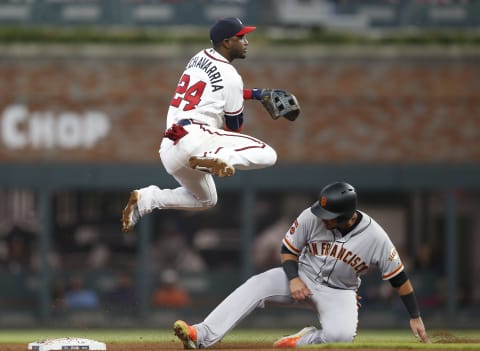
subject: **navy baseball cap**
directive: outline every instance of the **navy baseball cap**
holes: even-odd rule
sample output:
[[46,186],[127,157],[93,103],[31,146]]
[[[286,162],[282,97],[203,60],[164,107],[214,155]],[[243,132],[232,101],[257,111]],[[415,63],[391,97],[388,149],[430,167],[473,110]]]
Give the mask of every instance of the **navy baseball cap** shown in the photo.
[[257,28],[254,26],[246,26],[242,23],[240,19],[231,17],[229,18],[224,18],[219,20],[211,27],[210,32],[210,38],[213,44],[219,43],[223,40],[235,36],[239,36],[244,35],[251,32]]

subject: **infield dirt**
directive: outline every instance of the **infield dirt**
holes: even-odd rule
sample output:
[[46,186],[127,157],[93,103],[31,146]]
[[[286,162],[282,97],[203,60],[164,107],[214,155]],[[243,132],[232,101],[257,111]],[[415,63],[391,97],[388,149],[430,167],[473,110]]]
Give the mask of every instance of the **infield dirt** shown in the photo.
[[[182,346],[175,343],[109,343],[107,346],[107,351],[162,351],[183,350]],[[248,350],[265,351],[274,349],[272,345],[264,343],[243,343],[240,345],[237,343],[220,343],[208,349],[215,350],[243,351]],[[334,348],[335,351],[393,351],[412,351],[412,348],[397,348],[393,349],[389,348],[357,348],[353,349],[349,348],[348,349]],[[0,346],[0,350],[5,351],[27,351],[28,349],[27,345],[19,344],[4,344]],[[435,350],[442,350],[440,347]],[[334,350],[332,349],[324,349],[327,350]]]

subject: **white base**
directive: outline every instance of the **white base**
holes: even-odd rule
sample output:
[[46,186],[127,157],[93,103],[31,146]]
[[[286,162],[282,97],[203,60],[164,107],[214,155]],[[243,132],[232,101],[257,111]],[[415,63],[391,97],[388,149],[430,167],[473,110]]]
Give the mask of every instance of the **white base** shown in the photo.
[[28,350],[41,351],[68,350],[97,350],[102,351],[106,350],[106,344],[98,341],[83,338],[71,337],[64,337],[62,338],[50,339],[46,339],[34,342],[28,343]]

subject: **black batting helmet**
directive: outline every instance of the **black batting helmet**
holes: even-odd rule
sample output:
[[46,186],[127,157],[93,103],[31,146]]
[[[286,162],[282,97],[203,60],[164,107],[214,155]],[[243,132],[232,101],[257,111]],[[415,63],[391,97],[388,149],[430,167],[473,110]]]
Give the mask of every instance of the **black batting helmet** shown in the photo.
[[354,187],[345,182],[335,182],[325,186],[321,191],[319,195],[319,200],[314,203],[311,207],[311,212],[318,217],[325,220],[336,219],[341,220],[350,219],[353,215],[357,207],[357,195]]

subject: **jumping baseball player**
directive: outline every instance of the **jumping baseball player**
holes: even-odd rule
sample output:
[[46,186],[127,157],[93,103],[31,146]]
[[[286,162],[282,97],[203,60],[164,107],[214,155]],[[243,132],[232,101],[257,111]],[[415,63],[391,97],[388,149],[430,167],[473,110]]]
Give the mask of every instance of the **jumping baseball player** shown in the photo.
[[129,232],[142,216],[156,209],[203,210],[213,207],[217,202],[216,186],[212,174],[221,177],[232,176],[236,170],[245,170],[265,168],[275,164],[277,157],[275,150],[264,142],[256,138],[240,133],[244,120],[244,99],[256,99],[260,101],[272,118],[284,117],[292,121],[296,119],[300,110],[298,103],[294,95],[281,90],[269,89],[244,89],[242,78],[231,63],[236,58],[242,59],[246,57],[248,44],[246,34],[254,31],[256,27],[243,25],[239,18],[225,18],[216,22],[210,29],[210,39],[214,47],[202,50],[192,57],[180,78],[168,110],[165,134],[160,146],[159,154],[166,171],[176,179],[180,186],[175,189],[161,189],[157,186],[153,185],[132,191],[122,215],[122,231]]
[[353,341],[356,334],[358,319],[357,290],[360,284],[360,276],[366,273],[369,267],[373,265],[378,267],[384,280],[388,280],[397,291],[410,316],[410,326],[415,336],[425,343],[429,341],[419,310],[412,285],[405,271],[399,255],[387,234],[377,222],[367,214],[357,209],[357,195],[355,190],[350,184],[343,182],[335,182],[324,187],[320,193],[319,200],[303,211],[293,223],[282,242],[281,255],[282,267],[275,268],[252,277],[234,291],[209,314],[203,322],[191,326],[180,320],[176,321],[173,326],[174,332],[186,349],[206,348],[218,342],[229,331],[256,308],[263,307],[264,303],[274,298],[275,302],[282,300],[288,303],[307,303],[314,306],[318,319],[320,328],[309,326],[292,335],[281,338],[274,343],[275,347],[295,347],[301,345]]

